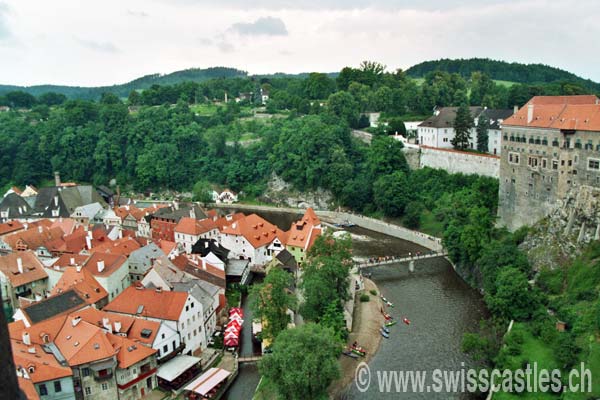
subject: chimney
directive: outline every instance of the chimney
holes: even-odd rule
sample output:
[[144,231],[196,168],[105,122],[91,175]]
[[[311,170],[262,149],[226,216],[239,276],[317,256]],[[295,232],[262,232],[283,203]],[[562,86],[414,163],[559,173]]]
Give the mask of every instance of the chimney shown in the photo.
[[17,264],[18,270],[20,274],[23,274],[24,272],[22,261],[22,258],[18,257],[20,258],[17,258]]
[[79,272],[77,273],[81,272],[82,268],[82,267],[81,265],[77,265],[76,268],[76,272]]
[[119,228],[118,234],[118,238],[121,239],[123,238],[123,233],[122,229]]
[[43,233],[43,226],[41,225],[38,226],[38,231],[40,234]]
[[59,198],[57,194],[55,197],[54,195],[54,200],[55,206],[58,206],[58,202]]
[[195,211],[193,205],[190,209],[189,215],[190,213],[190,218],[195,219],[196,219]]
[[527,123],[531,123],[532,119],[533,121],[534,106],[533,104],[529,104],[528,106],[527,113]]
[[57,187],[61,186],[61,182],[60,173],[57,171],[54,172],[55,180],[55,186],[57,186]]
[[92,247],[91,238],[88,236],[86,236],[86,245],[88,250],[90,250]]
[[30,334],[27,332],[23,332],[22,335],[22,339],[24,344],[26,345],[30,345],[31,343],[30,338]]
[[513,110],[513,114],[516,114],[519,110],[519,109],[518,105],[514,105]]
[[92,231],[88,231],[87,236],[88,237],[91,239],[93,238],[93,233]]
[[70,259],[70,264],[71,266],[75,265],[75,259],[76,258],[72,257]]
[[35,347],[31,347],[29,348],[28,349],[28,353],[33,354],[37,353],[36,352]]
[[120,321],[115,321],[114,324],[114,331],[116,332],[120,332],[121,330],[121,326],[122,326]]
[[24,223],[23,226],[26,231],[28,228],[28,224],[26,223]]
[[111,326],[109,318],[105,317],[103,317],[102,320],[102,324],[105,329],[109,331],[109,333],[112,333],[112,326]]
[[202,259],[202,264],[203,270],[206,270],[206,263],[204,259]]
[[73,327],[77,326],[77,324],[81,321],[81,317],[77,316],[73,318],[72,319],[72,325]]
[[99,261],[97,263],[98,272],[100,273],[104,270],[105,266],[105,264],[103,260]]

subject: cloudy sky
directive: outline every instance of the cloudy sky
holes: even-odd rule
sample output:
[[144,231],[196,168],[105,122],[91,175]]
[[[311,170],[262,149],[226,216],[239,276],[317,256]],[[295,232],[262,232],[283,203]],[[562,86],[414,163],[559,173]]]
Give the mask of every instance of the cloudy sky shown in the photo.
[[381,61],[390,69],[405,68],[421,61],[446,57],[450,58],[483,57],[528,63],[539,62],[565,69],[600,82],[600,1],[596,0],[322,0],[115,0],[89,1],[63,0],[0,0],[0,83],[26,85],[47,83],[81,85],[101,85],[125,82],[145,74],[158,72],[165,73],[192,67],[231,66],[254,73],[326,71],[338,71],[344,66],[356,66],[363,60]]

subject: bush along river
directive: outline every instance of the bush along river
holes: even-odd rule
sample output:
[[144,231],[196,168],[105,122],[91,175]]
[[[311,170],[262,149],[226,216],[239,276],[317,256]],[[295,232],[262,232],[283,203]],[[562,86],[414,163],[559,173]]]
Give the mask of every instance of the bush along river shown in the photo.
[[[388,394],[385,386],[381,392],[377,376],[386,371],[427,371],[426,385],[433,383],[432,376],[434,370],[460,371],[475,365],[461,350],[461,342],[464,333],[476,331],[480,320],[486,317],[486,310],[481,297],[477,291],[468,286],[454,270],[449,262],[442,258],[416,260],[414,272],[409,272],[407,264],[391,264],[364,270],[370,272],[382,295],[394,304],[393,308],[387,307],[385,311],[393,316],[398,323],[390,328],[390,338],[383,340],[379,349],[370,362],[371,380],[370,386],[364,393],[358,389],[354,382],[339,395],[342,399],[395,399],[399,398],[414,399],[473,399],[478,397],[457,393],[435,393],[424,388],[424,393],[413,392],[410,385],[406,393],[397,391],[393,383]],[[353,253],[356,257],[371,258],[386,256],[404,256],[427,250],[413,243],[356,227],[347,230],[353,235]],[[227,398],[232,399],[250,399],[259,380],[257,366],[245,365],[230,389]],[[300,214],[261,211],[256,213],[287,231],[292,221],[298,218]],[[242,340],[241,354],[248,355],[254,351],[251,340]],[[410,320],[410,326],[401,322],[403,318]],[[248,302],[245,298],[244,307],[247,313]],[[251,319],[245,318],[248,323],[243,325],[249,327]]]

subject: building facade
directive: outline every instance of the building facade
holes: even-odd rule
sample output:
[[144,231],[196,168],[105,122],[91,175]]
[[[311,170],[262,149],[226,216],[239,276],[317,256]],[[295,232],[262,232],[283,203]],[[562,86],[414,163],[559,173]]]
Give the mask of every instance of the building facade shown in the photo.
[[564,198],[567,192],[583,185],[600,187],[600,100],[594,96],[537,96],[532,99],[512,117],[504,121],[502,132],[502,152],[500,165],[499,200],[498,212],[501,223],[512,231],[524,225],[531,225],[543,218],[557,205],[557,201]]

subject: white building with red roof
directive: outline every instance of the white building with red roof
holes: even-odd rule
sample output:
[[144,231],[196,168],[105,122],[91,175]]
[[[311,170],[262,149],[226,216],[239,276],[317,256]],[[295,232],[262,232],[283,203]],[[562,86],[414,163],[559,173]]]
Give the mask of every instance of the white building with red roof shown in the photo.
[[235,221],[221,229],[221,243],[225,248],[230,249],[229,258],[246,259],[250,261],[250,265],[264,265],[271,260],[276,248],[284,249],[285,245],[285,233],[272,224],[255,214],[251,214]]
[[179,333],[181,340],[185,345],[182,353],[192,355],[201,353],[204,335],[202,319],[197,312],[201,312],[201,308],[196,300],[187,292],[168,291],[160,289],[147,289],[140,286],[136,287],[130,286],[105,307],[103,310],[117,313],[141,317],[162,322]]

